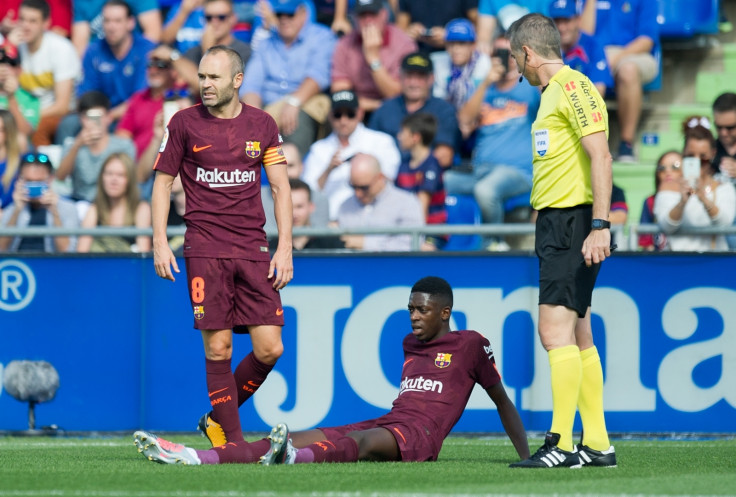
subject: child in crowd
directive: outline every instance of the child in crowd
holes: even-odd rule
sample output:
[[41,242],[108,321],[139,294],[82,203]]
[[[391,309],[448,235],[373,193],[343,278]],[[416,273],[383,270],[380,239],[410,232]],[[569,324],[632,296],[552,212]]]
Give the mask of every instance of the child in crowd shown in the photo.
[[[415,193],[418,197],[422,206],[427,224],[442,224],[447,222],[447,213],[445,207],[445,193],[442,175],[442,168],[432,153],[431,144],[437,131],[438,121],[432,114],[422,113],[415,113],[407,116],[403,120],[397,137],[403,156],[395,181],[396,187]],[[427,236],[427,242],[440,249],[446,240]]]

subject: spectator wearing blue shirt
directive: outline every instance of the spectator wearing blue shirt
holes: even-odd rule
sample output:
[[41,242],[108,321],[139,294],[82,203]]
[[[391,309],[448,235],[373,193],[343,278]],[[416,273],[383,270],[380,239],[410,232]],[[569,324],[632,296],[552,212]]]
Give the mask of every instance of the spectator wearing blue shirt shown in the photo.
[[335,35],[325,26],[309,21],[306,8],[302,0],[274,0],[272,8],[277,18],[277,33],[260,41],[245,69],[244,80],[240,90],[241,101],[265,110],[274,117],[286,141],[296,144],[302,156],[306,154],[311,144],[315,141],[319,126],[325,122],[330,109],[330,99],[323,92],[329,87],[331,60],[336,41]]
[[[122,0],[108,0],[102,10],[104,38],[90,43],[82,60],[82,78],[77,87],[76,93],[78,97],[90,91],[100,91],[109,97],[111,107],[108,115],[112,123],[116,123],[127,110],[129,98],[136,92],[146,87],[146,77],[148,54],[155,46],[153,42],[134,32],[136,24],[132,9]],[[79,133],[81,124],[77,113],[70,113],[62,119],[56,133],[56,142],[63,144]]]
[[385,101],[371,116],[368,124],[369,128],[384,132],[396,138],[401,127],[401,122],[406,116],[419,112],[428,113],[434,115],[439,124],[436,136],[432,144],[434,156],[443,168],[447,168],[452,165],[459,136],[458,124],[455,109],[449,102],[432,96],[432,89],[434,85],[433,66],[432,62],[426,54],[415,52],[405,56],[402,62],[400,77],[401,95]]
[[593,83],[601,95],[605,95],[607,88],[613,87],[613,82],[604,51],[594,38],[580,30],[580,18],[576,0],[555,0],[550,4],[549,15],[554,21],[560,34],[564,62],[573,69],[585,74]]
[[504,33],[514,21],[529,13],[539,13],[547,15],[550,0],[478,0],[478,19],[477,23],[478,39],[478,49],[484,53],[490,54],[493,50],[493,42],[497,36]]
[[[657,3],[650,0],[608,0],[597,2],[596,15],[584,20],[581,28],[585,31],[595,34],[595,38],[604,48],[609,66],[614,78],[621,140],[617,160],[624,162],[635,162],[633,145],[641,113],[643,96],[643,85],[655,79],[659,71],[659,66],[654,54],[659,38],[659,31],[657,21]],[[587,0],[594,3],[597,0]]]
[[176,48],[180,52],[185,52],[190,48],[199,44],[205,28],[205,20],[203,6],[205,0],[184,0],[170,7],[166,15],[162,31],[161,41]]
[[[472,170],[468,172],[456,170],[446,171],[444,181],[448,194],[474,195],[482,212],[483,222],[488,223],[503,223],[505,215],[504,203],[508,199],[532,191],[532,155],[531,128],[539,107],[541,97],[539,91],[525,80],[519,81],[519,71],[514,58],[509,56],[510,44],[506,38],[500,37],[494,41],[493,66],[487,77],[479,86],[458,114],[463,130],[475,132],[476,142],[471,161]],[[500,240],[495,239],[490,241],[504,246]]]
[[[111,0],[78,0],[73,2],[73,20],[71,34],[71,40],[81,58],[84,54],[90,42],[104,37],[102,12],[105,5],[114,2]],[[127,0],[126,4],[132,11],[144,36],[154,42],[159,42],[161,37],[162,23],[161,13],[157,0]]]
[[148,53],[155,47],[155,43],[134,32],[136,23],[132,10],[123,0],[108,0],[103,8],[102,13],[104,38],[90,44],[83,58],[83,77],[77,88],[77,95],[80,96],[89,91],[96,90],[106,94],[110,100],[110,118],[116,121],[126,112],[127,102],[132,94],[146,87],[146,76]]

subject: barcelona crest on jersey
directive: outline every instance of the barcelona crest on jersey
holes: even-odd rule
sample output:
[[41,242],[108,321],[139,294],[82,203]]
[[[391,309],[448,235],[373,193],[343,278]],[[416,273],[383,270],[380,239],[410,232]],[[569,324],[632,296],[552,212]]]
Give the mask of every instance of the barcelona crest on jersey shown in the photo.
[[451,358],[452,354],[442,353],[437,353],[437,355],[435,359],[435,366],[439,368],[444,368],[448,367],[451,363]]
[[247,156],[251,158],[258,158],[261,152],[260,145],[260,141],[246,141],[245,151]]
[[200,306],[195,306],[193,307],[194,315],[195,319],[199,320],[203,318],[204,316],[204,306],[198,305]]

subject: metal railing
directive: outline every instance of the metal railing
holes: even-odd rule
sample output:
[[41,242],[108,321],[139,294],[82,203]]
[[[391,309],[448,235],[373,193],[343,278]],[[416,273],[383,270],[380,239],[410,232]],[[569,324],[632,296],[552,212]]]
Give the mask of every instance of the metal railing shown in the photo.
[[[423,236],[432,235],[473,235],[502,237],[507,236],[534,235],[534,223],[510,223],[505,224],[430,225],[411,227],[372,227],[347,229],[324,227],[299,227],[293,229],[293,236],[321,236],[338,237],[344,235],[410,235],[412,239],[412,250],[419,251]],[[118,227],[74,228],[76,229],[39,226],[28,227],[0,227],[0,237],[80,236],[85,235],[96,237],[118,236],[123,237],[133,237],[141,235],[152,236],[152,228]],[[626,226],[613,226],[612,230],[620,250],[638,251],[638,235],[661,233],[660,228],[655,224],[633,224]],[[709,227],[681,229],[677,231],[676,235],[736,235],[736,225],[725,227]],[[186,229],[183,225],[167,228],[168,237],[184,235]],[[275,230],[266,232],[269,237],[278,235]]]

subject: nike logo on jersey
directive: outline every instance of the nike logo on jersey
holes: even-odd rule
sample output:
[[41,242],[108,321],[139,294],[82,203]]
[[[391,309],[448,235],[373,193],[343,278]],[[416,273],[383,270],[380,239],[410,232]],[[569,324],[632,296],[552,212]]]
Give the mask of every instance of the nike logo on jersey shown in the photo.
[[275,311],[276,315],[279,316],[283,315],[284,312],[283,309],[280,308]]
[[194,153],[196,153],[209,148],[213,146],[210,144],[211,145],[202,146],[202,147],[195,145],[194,145],[192,149]]

